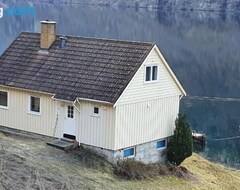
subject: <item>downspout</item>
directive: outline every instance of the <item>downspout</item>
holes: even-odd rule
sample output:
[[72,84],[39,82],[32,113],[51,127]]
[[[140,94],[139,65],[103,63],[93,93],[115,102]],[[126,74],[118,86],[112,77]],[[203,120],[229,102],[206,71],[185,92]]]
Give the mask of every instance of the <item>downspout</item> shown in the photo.
[[76,128],[76,135],[78,142],[79,140],[78,144],[80,145],[80,141],[79,130],[80,130],[78,126],[79,126],[80,122],[79,118],[80,119],[80,114],[81,114],[80,110],[75,104],[77,101],[80,106],[79,100],[78,102],[78,98],[76,98],[74,102],[72,104],[74,107],[79,113],[79,117],[78,116],[75,124]]

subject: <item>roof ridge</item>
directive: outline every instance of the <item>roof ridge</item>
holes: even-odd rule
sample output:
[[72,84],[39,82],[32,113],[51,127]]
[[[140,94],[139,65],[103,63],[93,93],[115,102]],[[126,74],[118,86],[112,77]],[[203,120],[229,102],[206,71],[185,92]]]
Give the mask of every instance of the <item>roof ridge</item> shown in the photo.
[[[104,38],[94,37],[80,36],[70,35],[59,34],[55,35],[59,37],[62,36],[73,38],[78,38],[89,39],[100,40],[105,41],[103,40],[108,41],[118,42],[133,43],[143,44],[150,45],[155,45],[155,43],[154,42],[146,41],[140,41],[130,40],[116,39]],[[21,34],[27,33],[30,34],[39,34],[41,33],[37,32],[23,31],[25,32],[21,32]]]

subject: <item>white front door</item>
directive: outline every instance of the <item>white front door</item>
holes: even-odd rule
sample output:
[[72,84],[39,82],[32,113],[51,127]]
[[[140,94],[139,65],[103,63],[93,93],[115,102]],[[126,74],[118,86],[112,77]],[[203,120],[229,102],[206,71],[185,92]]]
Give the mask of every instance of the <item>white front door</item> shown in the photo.
[[71,136],[75,136],[76,138],[76,134],[75,119],[75,111],[74,106],[70,105],[65,105],[65,117],[64,132],[64,136],[66,137],[70,135]]

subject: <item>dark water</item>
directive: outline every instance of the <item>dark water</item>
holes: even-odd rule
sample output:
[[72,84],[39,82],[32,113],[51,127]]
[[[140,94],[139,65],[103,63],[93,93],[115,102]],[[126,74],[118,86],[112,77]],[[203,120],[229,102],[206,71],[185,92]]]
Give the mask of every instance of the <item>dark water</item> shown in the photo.
[[[188,117],[193,129],[206,133],[208,141],[205,151],[201,153],[210,160],[223,163],[231,166],[240,168],[240,139],[218,140],[213,140],[218,138],[240,136],[240,28],[240,15],[232,13],[206,12],[190,12],[184,11],[172,12],[157,10],[118,8],[90,6],[41,3],[37,3],[33,1],[32,5],[36,10],[36,16],[25,16],[17,17],[13,16],[3,17],[0,21],[0,54],[4,51],[15,37],[22,31],[29,31],[40,32],[40,20],[51,19],[58,21],[57,27],[58,33],[69,35],[110,38],[129,40],[148,41],[156,42],[165,57],[181,82],[190,97],[184,98],[181,103],[181,112],[186,113]],[[6,7],[29,6],[25,1],[2,1],[2,6]],[[214,97],[220,97],[223,99],[205,99],[201,96]],[[198,100],[190,96],[199,96]]]

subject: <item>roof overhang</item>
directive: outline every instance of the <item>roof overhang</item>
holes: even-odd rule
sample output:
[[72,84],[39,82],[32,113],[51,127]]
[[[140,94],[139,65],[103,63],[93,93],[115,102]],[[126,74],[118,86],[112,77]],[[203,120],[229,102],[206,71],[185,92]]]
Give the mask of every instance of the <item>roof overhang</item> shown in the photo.
[[76,98],[76,100],[79,100],[93,102],[97,103],[106,104],[112,105],[114,104],[110,102],[97,100],[84,98]]
[[186,96],[186,92],[182,86],[174,73],[170,67],[160,51],[156,45],[152,48],[156,50],[164,65],[173,79],[176,84],[182,93],[183,96]]
[[[176,76],[170,67],[160,51],[157,46],[158,45],[154,45],[150,52],[149,53],[147,57],[146,55],[146,57],[139,68],[140,69],[141,67],[144,63],[149,57],[154,50],[158,51],[157,52],[157,53],[162,61],[162,62],[166,68],[172,78],[181,92],[182,94],[180,95],[185,96],[186,96],[186,93],[184,89],[180,83]],[[134,78],[136,74],[137,76],[138,71],[140,70],[138,70],[132,78],[127,86],[122,93],[118,98],[116,102],[114,103],[113,107],[117,107],[116,106],[119,101],[119,100],[124,93],[124,91],[126,91],[133,78]]]
[[25,88],[21,88],[12,86],[4,85],[0,84],[0,87],[14,89],[15,90],[19,90],[29,92],[42,94],[47,95],[54,96],[54,94],[53,93],[49,93],[40,91],[33,90]]

